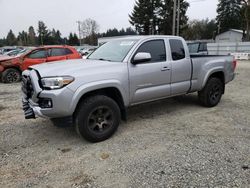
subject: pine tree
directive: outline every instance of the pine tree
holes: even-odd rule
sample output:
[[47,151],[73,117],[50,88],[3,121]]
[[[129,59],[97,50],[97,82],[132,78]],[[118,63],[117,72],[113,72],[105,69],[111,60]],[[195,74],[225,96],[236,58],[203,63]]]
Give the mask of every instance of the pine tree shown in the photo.
[[12,30],[10,30],[7,36],[6,41],[7,45],[8,45],[12,46],[17,45],[17,40]]
[[240,0],[219,0],[219,3],[217,8],[217,12],[218,14],[216,18],[218,28],[218,32],[221,33],[226,31],[230,29],[242,29],[242,16],[241,11],[242,11],[240,3]]
[[33,26],[30,26],[28,30],[28,45],[34,46],[35,44],[36,46],[36,34]]
[[27,46],[28,44],[28,36],[27,32],[23,31],[21,32],[19,32],[18,36],[17,40],[18,38],[18,45],[23,46]]
[[[172,33],[173,17],[173,13],[174,1],[172,0],[162,0],[160,7],[161,5],[160,17],[160,21],[159,26],[160,34],[171,35]],[[180,32],[181,34],[186,25],[188,20],[188,18],[186,14],[189,4],[186,0],[180,0]],[[177,23],[177,21],[175,22]],[[177,24],[176,25],[177,28]],[[177,17],[176,18],[177,20]]]
[[[132,25],[135,26],[136,30],[141,34],[172,34],[173,14],[173,0],[137,0],[133,11],[131,15],[129,15],[130,20],[129,20]],[[186,24],[188,19],[186,15],[186,12],[189,5],[190,4],[185,1],[187,0],[180,0],[180,29],[182,29],[185,24]]]
[[143,34],[146,35],[153,34],[152,31],[155,26],[154,25],[153,20],[156,19],[154,12],[153,4],[160,1],[161,0],[138,0],[135,5],[134,8],[133,12],[129,16],[129,21],[136,29],[139,33],[139,34]]
[[183,33],[183,37],[187,40],[196,40],[209,39],[213,39],[215,36],[216,28],[217,28],[215,20],[204,19],[202,20],[193,20],[189,21],[189,22]]
[[74,46],[78,46],[79,44],[79,40],[76,34],[74,33],[75,34],[71,33],[70,33],[68,41],[68,44]]
[[47,28],[47,27],[44,22],[40,21],[38,23],[38,41],[40,42],[38,42],[40,45],[49,44],[49,39],[50,33]]

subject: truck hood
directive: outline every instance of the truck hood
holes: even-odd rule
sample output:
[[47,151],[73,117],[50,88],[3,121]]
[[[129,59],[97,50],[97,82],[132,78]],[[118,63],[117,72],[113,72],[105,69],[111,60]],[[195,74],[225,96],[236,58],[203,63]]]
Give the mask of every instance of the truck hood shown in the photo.
[[46,77],[65,76],[69,76],[80,77],[84,75],[93,74],[101,74],[104,69],[114,70],[115,72],[116,67],[120,67],[126,63],[116,62],[112,62],[96,60],[80,59],[76,59],[74,60],[60,61],[48,63],[41,64],[39,65],[31,66],[31,68],[37,70],[39,73],[41,77]]

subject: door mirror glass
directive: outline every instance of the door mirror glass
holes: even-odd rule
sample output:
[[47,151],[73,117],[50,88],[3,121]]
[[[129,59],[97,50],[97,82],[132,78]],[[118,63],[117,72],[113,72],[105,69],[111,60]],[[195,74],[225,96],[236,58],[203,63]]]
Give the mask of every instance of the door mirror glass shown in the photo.
[[143,63],[150,61],[151,61],[152,58],[150,53],[142,52],[140,52],[136,54],[133,59],[132,64],[136,64]]

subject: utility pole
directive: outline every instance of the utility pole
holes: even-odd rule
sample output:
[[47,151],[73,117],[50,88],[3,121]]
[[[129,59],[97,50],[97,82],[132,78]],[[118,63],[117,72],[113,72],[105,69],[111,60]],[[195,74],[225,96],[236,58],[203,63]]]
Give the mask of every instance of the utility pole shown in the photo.
[[221,26],[221,20],[220,22],[219,20],[218,29],[217,33],[220,34]]
[[177,4],[178,9],[177,7],[178,12],[177,17],[177,36],[181,35],[180,34],[180,0],[178,0],[178,6]]
[[79,42],[81,47],[82,44],[81,41],[82,43],[81,38],[81,21],[77,21],[79,34]]
[[173,24],[172,28],[173,26],[172,31],[172,35],[175,35],[176,27],[176,0],[174,0],[173,14]]

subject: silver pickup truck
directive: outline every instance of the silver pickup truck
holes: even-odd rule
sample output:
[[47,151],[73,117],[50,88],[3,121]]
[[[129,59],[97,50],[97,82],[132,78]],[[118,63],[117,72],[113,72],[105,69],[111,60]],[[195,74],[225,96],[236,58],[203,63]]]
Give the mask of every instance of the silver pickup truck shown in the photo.
[[202,105],[209,107],[214,107],[219,103],[221,98],[224,93],[226,84],[234,79],[236,64],[232,56],[196,56],[190,57],[186,43],[181,37],[169,36],[133,36],[108,42],[100,47],[85,60],[73,60],[57,63],[48,63],[30,67],[28,70],[23,72],[22,84],[23,100],[23,108],[26,119],[36,118],[37,116],[51,119],[56,123],[64,122],[71,117],[77,132],[88,141],[97,142],[107,139],[115,132],[119,125],[120,119],[126,119],[126,109],[131,106],[152,101],[194,92],[198,92],[198,97]]

